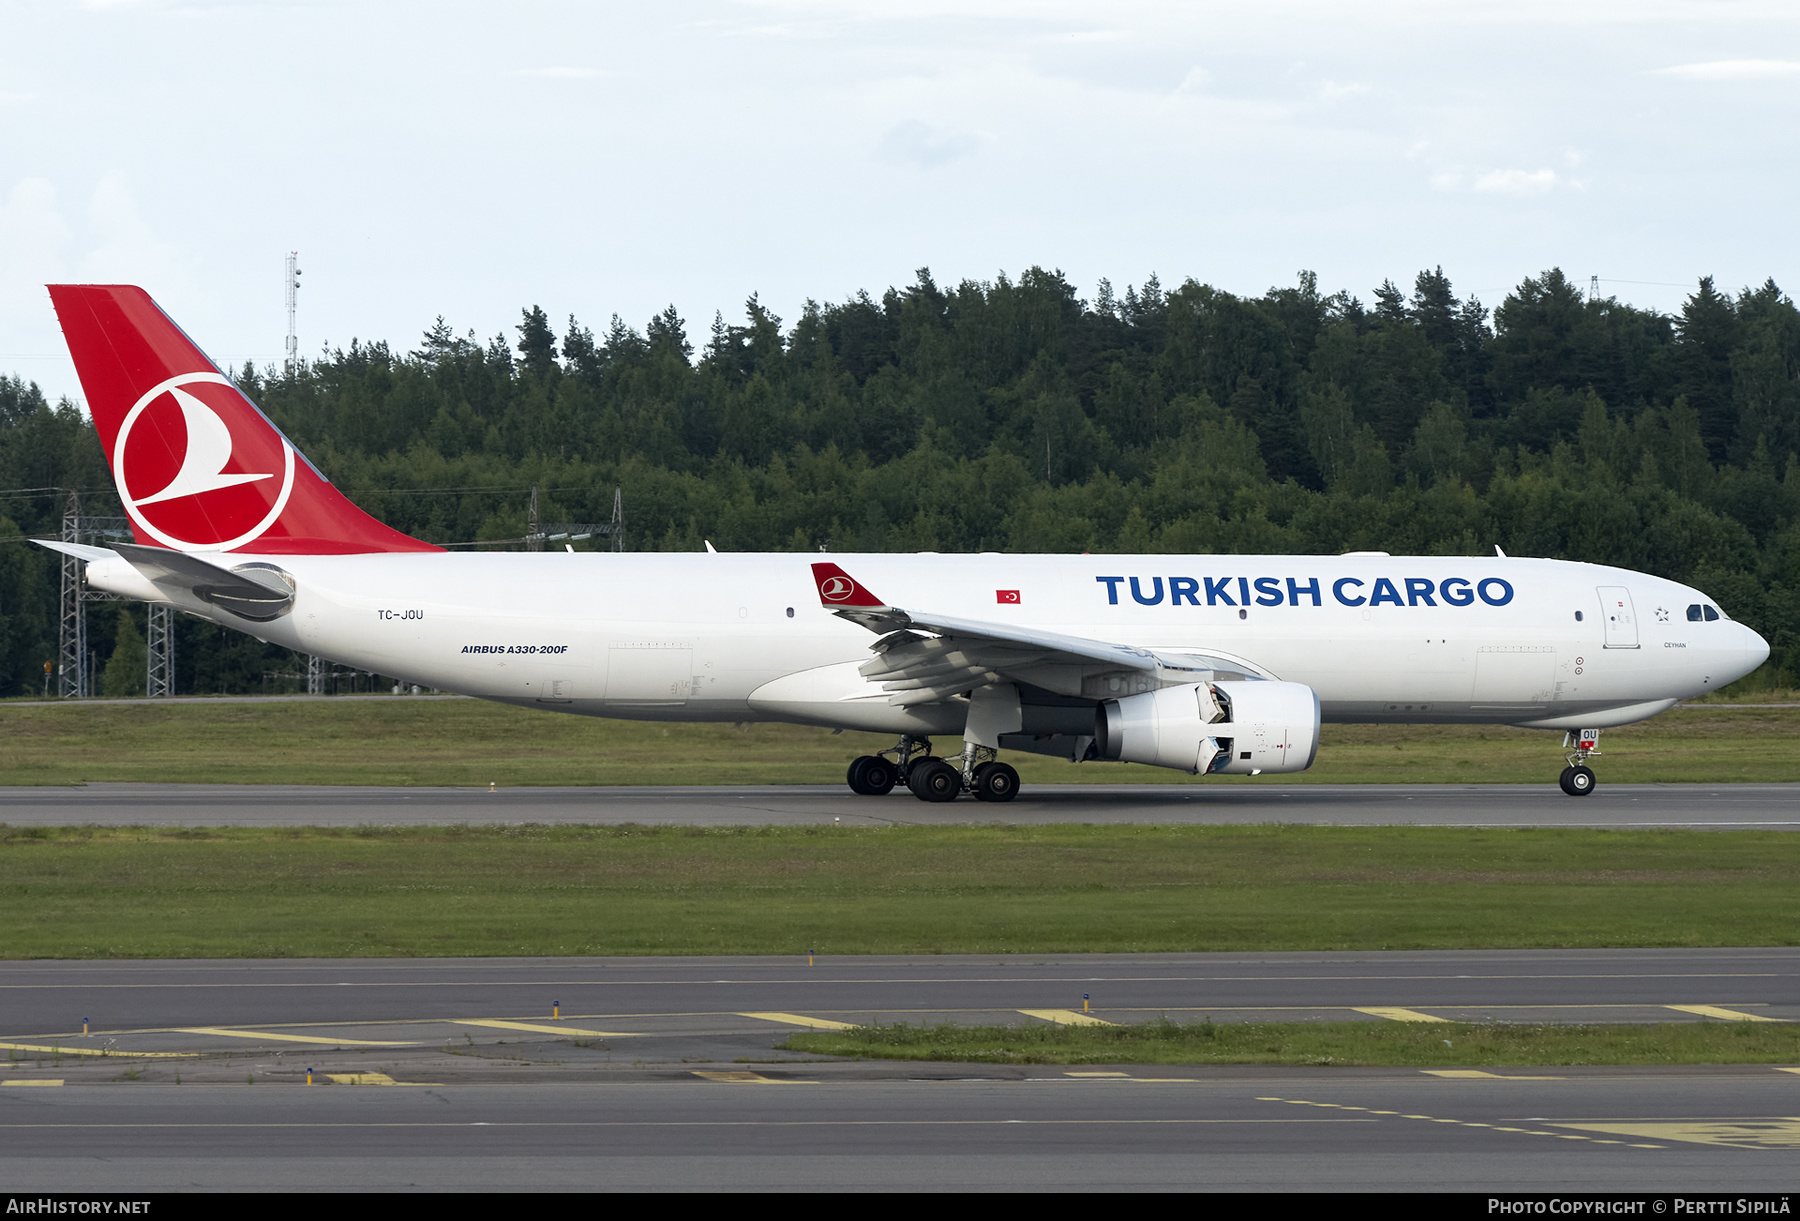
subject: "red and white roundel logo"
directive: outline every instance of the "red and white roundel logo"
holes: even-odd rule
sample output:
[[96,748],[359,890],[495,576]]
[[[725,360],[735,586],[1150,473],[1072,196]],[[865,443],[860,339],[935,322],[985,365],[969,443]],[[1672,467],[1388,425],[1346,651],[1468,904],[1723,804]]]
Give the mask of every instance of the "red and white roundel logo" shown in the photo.
[[115,440],[113,468],[122,502],[135,525],[166,546],[179,550],[229,550],[256,540],[280,517],[294,486],[295,451],[220,373],[207,372],[182,374],[168,379],[144,394],[126,415]]
[[820,593],[823,600],[837,602],[845,601],[854,595],[856,591],[855,583],[847,577],[839,575],[826,578],[820,585]]

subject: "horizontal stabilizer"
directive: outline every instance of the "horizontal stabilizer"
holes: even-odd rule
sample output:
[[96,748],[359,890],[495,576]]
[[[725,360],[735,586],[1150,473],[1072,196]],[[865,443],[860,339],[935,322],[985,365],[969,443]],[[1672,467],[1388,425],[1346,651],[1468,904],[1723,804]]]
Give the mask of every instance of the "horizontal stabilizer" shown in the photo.
[[47,539],[33,539],[32,541],[48,549],[89,561],[119,558],[118,552],[107,548]]
[[132,544],[116,544],[116,553],[134,566],[147,579],[163,589],[186,591],[200,600],[219,607],[245,619],[262,622],[275,619],[291,609],[295,591],[279,571],[272,566],[246,565],[233,569],[224,568],[192,553]]

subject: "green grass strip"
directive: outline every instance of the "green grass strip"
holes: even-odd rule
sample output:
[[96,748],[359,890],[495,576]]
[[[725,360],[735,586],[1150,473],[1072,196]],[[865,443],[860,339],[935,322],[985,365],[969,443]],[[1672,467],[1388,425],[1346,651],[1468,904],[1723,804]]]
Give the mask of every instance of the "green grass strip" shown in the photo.
[[0,829],[0,956],[15,958],[737,954],[1007,953],[1649,946],[1790,945],[1800,939],[1793,913],[1800,882],[1800,836],[1782,833],[1639,830],[1148,826],[664,828],[625,825],[407,828]]
[[1062,1026],[1042,1023],[1002,1026],[864,1026],[841,1031],[797,1033],[781,1046],[786,1051],[866,1059],[1076,1065],[1181,1064],[1444,1067],[1800,1063],[1800,1024],[1711,1022],[1602,1025],[1533,1025],[1391,1022],[1180,1023],[1167,1020],[1112,1026]]
[[[0,785],[104,782],[429,785],[840,784],[853,757],[893,746],[894,737],[785,725],[678,724],[608,720],[555,714],[471,700],[393,699],[35,705],[0,701]],[[1176,783],[1274,785],[1325,783],[1530,783],[1551,787],[1563,765],[1558,734],[1496,726],[1325,725],[1315,767],[1297,775],[1190,778],[1169,769],[1130,764],[1074,763],[1007,752],[1028,786],[1040,783]],[[1769,708],[1715,704],[1673,710],[1648,722],[1606,732],[1595,768],[1602,782],[1780,782],[1800,776],[1800,704]],[[962,748],[951,736],[934,744],[945,755]]]

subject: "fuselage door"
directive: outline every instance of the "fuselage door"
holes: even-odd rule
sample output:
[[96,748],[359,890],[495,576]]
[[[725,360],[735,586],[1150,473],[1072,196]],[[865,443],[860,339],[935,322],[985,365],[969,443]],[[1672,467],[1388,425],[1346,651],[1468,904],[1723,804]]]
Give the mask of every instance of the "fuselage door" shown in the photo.
[[1629,590],[1624,587],[1598,587],[1598,595],[1601,606],[1605,636],[1604,647],[1634,649],[1640,647],[1633,606]]
[[693,645],[687,640],[647,639],[614,640],[609,647],[606,698],[609,705],[638,706],[679,706],[687,703],[693,687]]

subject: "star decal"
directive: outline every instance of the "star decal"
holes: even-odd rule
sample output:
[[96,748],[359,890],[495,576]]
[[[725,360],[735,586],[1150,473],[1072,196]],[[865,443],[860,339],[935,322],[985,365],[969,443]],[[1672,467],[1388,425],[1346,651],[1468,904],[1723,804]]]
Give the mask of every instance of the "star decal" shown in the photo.
[[1658,606],[1655,610],[1658,622],[1665,623],[1669,621],[1670,611],[1666,608]]

